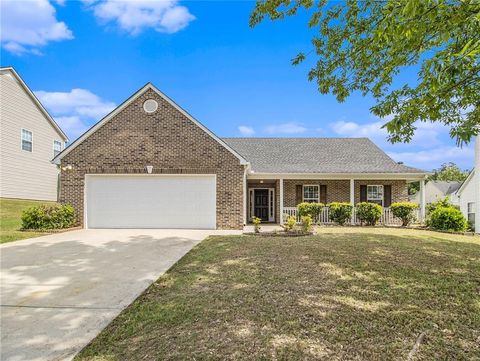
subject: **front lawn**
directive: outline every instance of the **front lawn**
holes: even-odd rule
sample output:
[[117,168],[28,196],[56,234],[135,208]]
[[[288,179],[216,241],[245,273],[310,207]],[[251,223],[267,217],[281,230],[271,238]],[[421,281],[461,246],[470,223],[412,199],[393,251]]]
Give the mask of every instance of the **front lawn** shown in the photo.
[[347,228],[322,228],[319,235],[295,238],[280,237],[262,238],[251,236],[212,237],[202,242],[181,260],[113,321],[100,335],[77,356],[76,360],[304,360],[312,359],[339,360],[407,360],[420,334],[426,333],[411,360],[480,360],[480,238],[401,229]]
[[20,230],[22,224],[21,219],[22,211],[30,207],[45,204],[54,204],[54,202],[39,201],[14,199],[0,198],[0,244],[21,239],[30,238],[47,234],[44,232],[25,232]]

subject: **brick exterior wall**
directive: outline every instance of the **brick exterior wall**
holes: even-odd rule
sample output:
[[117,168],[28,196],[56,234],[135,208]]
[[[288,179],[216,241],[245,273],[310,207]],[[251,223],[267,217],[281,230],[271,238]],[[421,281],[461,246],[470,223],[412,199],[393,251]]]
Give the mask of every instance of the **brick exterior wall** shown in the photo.
[[[284,180],[284,207],[296,207],[296,185],[327,185],[327,203],[334,202],[350,202],[350,180]],[[354,185],[355,189],[355,203],[360,202],[360,185],[392,185],[392,202],[408,201],[408,195],[407,184],[406,180],[356,180]]]
[[[244,168],[240,163],[239,159],[169,103],[152,90],[149,89],[87,138],[61,160],[61,166],[72,165],[72,170],[61,172],[60,202],[72,204],[77,211],[78,224],[83,225],[84,203],[84,184],[85,174],[126,174],[145,173],[145,165],[153,165],[153,174],[217,174],[217,228],[222,229],[241,229],[243,225],[243,180]],[[146,99],[155,99],[159,105],[158,110],[152,114],[144,113],[143,104]]]
[[393,180],[389,181],[381,180],[359,180],[355,182],[355,203],[360,202],[360,185],[391,185],[392,193],[392,203],[399,202],[408,201],[408,188],[406,180]]

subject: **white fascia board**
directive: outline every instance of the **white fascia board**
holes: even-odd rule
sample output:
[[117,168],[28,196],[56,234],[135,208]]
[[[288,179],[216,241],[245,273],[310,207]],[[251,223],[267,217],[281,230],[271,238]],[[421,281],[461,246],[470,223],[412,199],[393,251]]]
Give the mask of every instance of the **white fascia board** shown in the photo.
[[458,190],[453,193],[455,194],[460,194],[470,181],[474,175],[475,171],[476,170],[472,170],[468,176],[465,180],[461,185]]
[[356,179],[360,180],[365,179],[392,180],[401,180],[418,181],[424,179],[428,175],[423,173],[392,173],[388,174],[384,173],[249,173],[246,178],[255,180],[262,179],[313,179],[336,179],[340,180]]
[[29,96],[37,106],[43,114],[55,129],[63,139],[64,142],[68,142],[68,138],[67,136],[51,116],[28,86],[23,80],[13,67],[1,67],[0,71],[4,72],[9,71],[14,77]]
[[93,126],[82,135],[63,151],[54,158],[51,162],[58,164],[61,159],[80,144],[98,129],[114,117],[130,104],[137,98],[147,90],[151,89],[157,93],[161,97],[209,135],[221,145],[229,151],[236,157],[239,159],[241,165],[246,165],[250,164],[243,157],[207,128],[188,113],[151,83],[147,83],[146,85],[136,92],[111,112]]

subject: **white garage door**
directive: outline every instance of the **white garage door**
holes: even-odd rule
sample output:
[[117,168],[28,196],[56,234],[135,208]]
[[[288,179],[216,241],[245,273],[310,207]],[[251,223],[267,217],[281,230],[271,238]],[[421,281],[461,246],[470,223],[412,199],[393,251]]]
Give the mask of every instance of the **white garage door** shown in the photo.
[[89,228],[185,228],[216,229],[216,179],[214,175],[86,175],[86,223]]

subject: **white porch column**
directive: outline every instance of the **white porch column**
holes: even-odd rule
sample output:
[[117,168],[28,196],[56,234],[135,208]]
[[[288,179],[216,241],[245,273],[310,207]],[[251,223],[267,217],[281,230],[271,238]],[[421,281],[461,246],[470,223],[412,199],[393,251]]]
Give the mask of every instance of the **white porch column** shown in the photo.
[[475,166],[474,175],[472,181],[474,182],[475,192],[475,233],[480,233],[480,135],[477,135],[475,143]]
[[[350,179],[350,203],[353,205],[351,206],[355,206],[355,183],[354,179]],[[355,209],[353,209],[352,215],[351,222],[354,226],[355,223]]]
[[420,195],[420,220],[422,223],[425,219],[426,214],[425,213],[426,200],[425,197],[425,179],[421,179],[419,183],[420,183],[420,191],[419,189]]
[[284,203],[284,179],[280,179],[279,182],[279,193],[280,191],[279,200],[280,205],[279,208],[279,215],[280,219],[278,223],[283,224]]
[[246,165],[244,170],[243,185],[243,221],[244,225],[246,225],[248,220],[247,219],[247,202],[249,194],[248,195],[247,180],[247,174],[248,168]]

